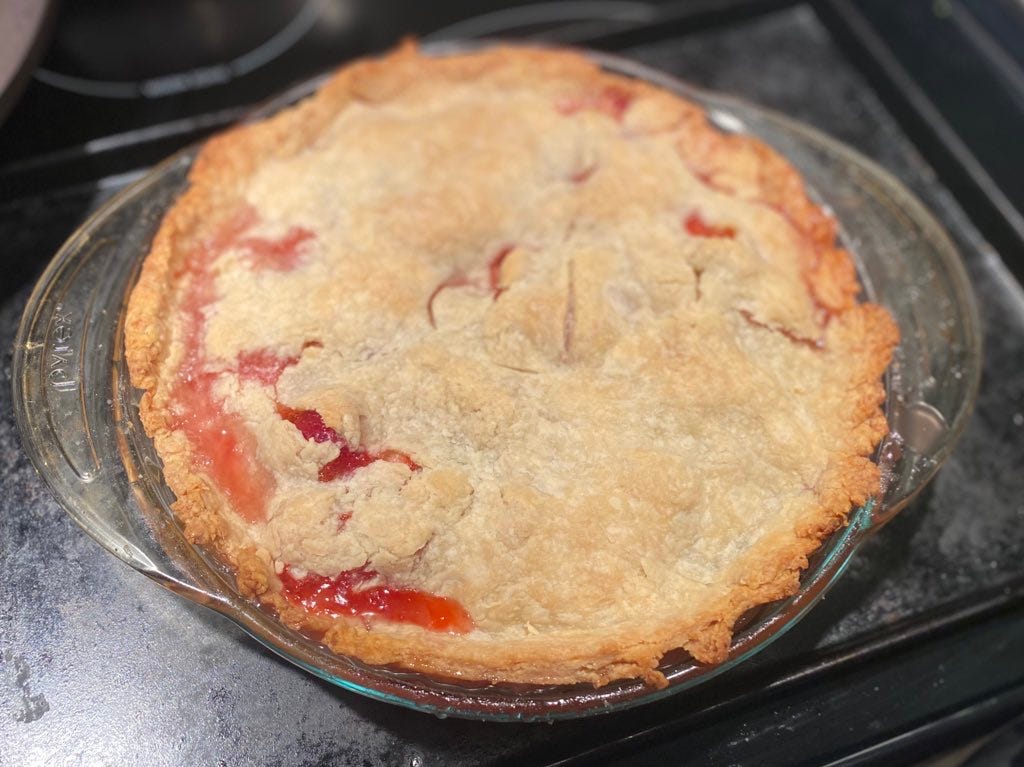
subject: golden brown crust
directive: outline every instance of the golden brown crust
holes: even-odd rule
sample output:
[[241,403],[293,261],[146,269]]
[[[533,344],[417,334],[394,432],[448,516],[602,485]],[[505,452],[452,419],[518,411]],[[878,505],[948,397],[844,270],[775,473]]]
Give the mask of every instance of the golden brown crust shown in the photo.
[[[639,677],[654,685],[665,684],[657,666],[666,651],[682,646],[700,662],[717,663],[727,658],[734,622],[751,607],[794,593],[808,556],[844,521],[851,507],[864,502],[878,487],[878,470],[867,458],[888,428],[880,409],[884,394],[880,380],[898,336],[886,311],[854,301],[859,289],[850,257],[835,246],[836,224],[808,200],[798,173],[773,151],[750,137],[723,135],[708,124],[700,109],[649,85],[600,72],[592,63],[574,53],[508,49],[426,60],[410,45],[383,59],[359,62],[343,69],[315,97],[262,123],[240,126],[207,142],[190,172],[190,186],[165,217],[128,305],[125,352],[134,385],[145,390],[140,407],[142,420],[164,462],[164,477],[178,499],[174,507],[190,540],[215,551],[237,570],[239,591],[278,612],[285,624],[322,631],[327,646],[375,664],[392,664],[457,678],[539,683],[591,682],[597,686],[619,678]],[[667,134],[692,173],[710,189],[772,211],[795,230],[800,275],[810,296],[808,317],[826,318],[821,348],[844,350],[843,364],[836,364],[818,405],[822,419],[838,420],[826,447],[829,458],[810,489],[817,501],[789,529],[771,531],[739,555],[724,574],[721,594],[702,602],[699,611],[653,616],[650,620],[510,638],[478,632],[462,637],[403,627],[386,631],[357,622],[311,615],[282,596],[271,558],[260,546],[243,542],[223,496],[193,464],[191,444],[169,419],[169,382],[180,364],[180,340],[175,340],[175,316],[180,310],[180,289],[188,253],[211,239],[226,214],[247,200],[247,190],[262,166],[300,156],[328,140],[333,122],[351,106],[431,98],[436,90],[471,84],[483,78],[491,89],[537,81],[565,86],[565,93],[621,90],[638,106],[627,113],[623,128],[638,136]],[[578,270],[568,278],[581,303],[567,308],[579,336],[576,348],[561,348],[562,363],[592,364],[611,348],[600,316],[589,316],[585,294],[591,273]],[[792,345],[805,336],[812,319],[789,321],[745,310],[748,323],[737,320],[739,343]],[[458,503],[459,482],[436,476],[431,491]],[[701,270],[714,270],[717,260],[695,270],[699,298]],[[510,256],[502,270],[514,271],[516,258]],[[519,504],[535,503],[525,489]],[[708,257],[726,258],[709,245]]]

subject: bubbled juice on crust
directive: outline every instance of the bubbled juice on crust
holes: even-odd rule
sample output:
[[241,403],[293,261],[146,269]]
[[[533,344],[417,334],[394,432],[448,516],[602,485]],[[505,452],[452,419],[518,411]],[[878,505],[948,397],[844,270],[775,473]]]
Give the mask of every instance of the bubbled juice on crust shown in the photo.
[[170,428],[184,432],[192,449],[192,463],[208,475],[230,501],[233,508],[247,521],[256,522],[266,519],[266,499],[276,490],[276,482],[270,472],[255,460],[256,441],[240,416],[225,411],[212,392],[218,374],[209,371],[203,346],[207,308],[216,298],[214,277],[208,266],[254,222],[256,216],[245,208],[227,221],[209,242],[195,246],[188,256],[184,268],[188,278],[182,309],[184,320],[184,357],[170,395]]
[[[281,239],[241,236],[259,221],[252,207],[243,206],[207,241],[195,246],[188,255],[183,270],[188,278],[183,304],[185,351],[176,382],[171,391],[170,427],[185,433],[191,446],[193,463],[212,479],[238,513],[250,523],[266,519],[266,501],[276,489],[276,482],[271,473],[256,460],[256,440],[240,416],[224,410],[222,401],[215,397],[213,389],[219,373],[211,371],[203,348],[207,308],[216,300],[216,287],[210,265],[226,250],[236,247],[243,250],[252,268],[280,270],[294,268],[302,256],[301,245],[314,236],[307,230],[293,226]],[[297,358],[281,358],[266,350],[241,353],[237,364],[240,377],[274,384],[285,366],[297,362]]]
[[366,618],[378,617],[389,621],[413,624],[429,630],[461,634],[473,630],[473,622],[464,608],[455,600],[416,590],[396,588],[385,585],[365,585],[377,577],[376,572],[363,568],[345,571],[334,577],[308,574],[299,579],[286,566],[280,575],[283,593],[289,600],[301,605],[309,612],[320,614]]
[[501,285],[501,271],[502,265],[505,259],[514,249],[516,245],[505,245],[492,257],[488,264],[488,286],[492,294],[492,298],[496,300],[507,288]]
[[297,427],[304,438],[319,443],[332,443],[340,449],[337,457],[320,467],[318,474],[319,481],[326,482],[349,476],[357,469],[380,460],[406,464],[413,472],[421,467],[407,455],[395,450],[385,450],[374,453],[358,447],[354,448],[332,428],[326,425],[320,413],[314,410],[302,410],[290,408],[279,404],[277,408],[279,415]]
[[693,236],[709,238],[734,238],[736,234],[735,229],[729,226],[715,226],[710,224],[703,218],[701,214],[695,211],[690,213],[684,221],[684,227],[687,232]]
[[285,271],[295,268],[298,264],[303,254],[300,246],[314,237],[313,233],[306,229],[299,227],[291,227],[282,238],[275,240],[257,237],[245,237],[238,244],[248,252],[248,259],[251,267],[255,269],[270,269],[278,271]]
[[616,121],[621,121],[633,99],[633,95],[627,90],[614,85],[610,85],[598,91],[563,97],[556,102],[555,107],[560,114],[567,116],[586,110],[598,111],[606,114]]
[[[349,570],[332,577],[310,573],[298,579],[286,566],[280,575],[283,596],[314,613],[365,618],[378,617],[389,621],[414,624],[429,630],[465,633],[473,629],[473,623],[467,611],[455,600],[421,591],[391,587],[386,584],[367,586],[367,582],[377,578],[377,572],[363,568]],[[350,475],[357,469],[379,460],[403,463],[414,471],[422,468],[407,455],[395,450],[385,450],[374,453],[361,448],[352,448],[341,435],[325,423],[318,411],[291,408],[278,404],[278,413],[297,428],[305,439],[320,443],[332,443],[339,447],[339,456],[320,467],[318,481],[327,482]],[[341,526],[352,514],[341,515]]]
[[433,308],[435,300],[442,291],[449,288],[470,287],[478,289],[485,289],[490,292],[493,300],[497,300],[507,288],[501,284],[501,270],[504,260],[515,248],[515,244],[505,244],[489,260],[486,265],[486,284],[479,274],[472,276],[460,271],[456,271],[436,286],[428,298],[427,305],[428,320],[431,326],[436,328],[436,320]]
[[[633,100],[631,92],[614,85],[610,85],[598,91],[565,96],[556,100],[554,107],[562,116],[570,116],[581,111],[596,111],[607,115],[617,122],[622,122]],[[736,230],[730,226],[717,226],[707,223],[698,211],[693,211],[684,220],[683,224],[686,231],[693,236],[712,238],[735,238]],[[772,210],[782,217],[790,226],[815,252],[816,257],[820,257],[820,246],[799,226],[785,206],[773,202],[753,201]],[[735,191],[729,184],[722,183],[707,169],[691,165],[689,169],[699,181],[709,188],[732,195]],[[817,309],[821,326],[826,327],[834,313],[819,301],[813,290],[808,286],[809,292]],[[591,166],[579,170],[570,176],[570,181],[577,184],[585,182],[597,168]],[[431,303],[439,290],[452,285],[441,285],[431,297]],[[434,322],[432,310],[428,307],[432,326]],[[806,339],[796,338],[800,343],[807,343]],[[820,346],[820,342],[812,341],[812,345]]]
[[268,349],[258,349],[241,352],[237,357],[237,372],[240,378],[253,381],[272,386],[276,384],[285,369],[290,366],[297,364],[299,360],[299,356],[283,357]]

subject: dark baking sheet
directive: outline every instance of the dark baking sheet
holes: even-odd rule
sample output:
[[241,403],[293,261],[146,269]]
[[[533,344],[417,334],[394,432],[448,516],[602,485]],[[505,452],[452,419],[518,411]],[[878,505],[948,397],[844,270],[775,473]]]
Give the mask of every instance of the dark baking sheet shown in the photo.
[[[406,764],[555,763],[561,760],[644,763],[817,763],[846,758],[871,759],[870,749],[884,743],[886,759],[901,763],[922,749],[915,737],[927,734],[935,748],[967,727],[991,724],[1024,707],[1024,338],[1024,294],[832,40],[809,7],[799,6],[625,50],[626,54],[701,85],[740,94],[818,126],[881,162],[912,188],[949,229],[964,255],[979,298],[986,328],[985,372],[977,412],[955,454],[924,495],[864,547],[834,591],[796,628],[754,661],[689,694],[623,714],[557,725],[496,725],[437,719],[370,701],[334,688],[278,660],[225,620],[173,596],[108,556],[70,521],[48,494],[21,451],[11,418],[8,353],[0,377],[0,608],[0,765],[33,762],[180,764]],[[101,187],[92,185],[0,204],[0,237],[10,263],[23,265],[4,287],[0,337],[8,350],[31,278],[84,214],[124,180],[113,179]]]

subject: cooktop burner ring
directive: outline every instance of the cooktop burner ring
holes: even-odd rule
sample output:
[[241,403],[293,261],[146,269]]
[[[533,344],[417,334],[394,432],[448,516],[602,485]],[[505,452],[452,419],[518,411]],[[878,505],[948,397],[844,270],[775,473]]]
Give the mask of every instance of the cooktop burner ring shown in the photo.
[[543,2],[502,8],[460,20],[424,36],[424,43],[452,39],[468,39],[522,34],[553,25],[600,22],[607,23],[638,24],[652,23],[658,15],[658,9],[655,4],[638,0],[566,0],[559,2]]
[[222,62],[207,64],[149,77],[121,80],[86,76],[60,70],[52,66],[40,66],[34,74],[36,79],[50,86],[85,96],[113,99],[155,99],[224,84],[266,65],[293,47],[314,27],[324,10],[324,0],[305,0],[294,15],[278,30],[245,52]]

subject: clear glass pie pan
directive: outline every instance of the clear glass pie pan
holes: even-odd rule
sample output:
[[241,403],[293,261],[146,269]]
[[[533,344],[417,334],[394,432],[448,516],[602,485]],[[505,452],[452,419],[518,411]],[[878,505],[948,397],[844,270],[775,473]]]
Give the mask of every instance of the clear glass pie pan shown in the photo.
[[[437,714],[496,720],[561,719],[617,710],[689,689],[744,661],[796,623],[839,576],[860,544],[909,502],[932,477],[962,431],[976,395],[981,365],[980,322],[965,270],[944,231],[902,185],[873,163],[815,130],[733,98],[704,92],[625,59],[590,53],[607,70],[650,81],[703,105],[722,131],[749,132],[777,149],[799,168],[817,200],[832,210],[841,225],[843,243],[855,257],[866,296],[886,306],[898,321],[903,337],[886,378],[887,414],[893,431],[877,450],[885,481],[880,496],[851,513],[848,525],[831,536],[812,559],[796,595],[751,611],[738,625],[729,659],[717,667],[699,665],[680,652],[668,655],[661,666],[670,686],[658,691],[632,680],[600,687],[500,685],[437,678],[391,668],[374,667],[333,653],[312,639],[290,629],[237,593],[230,570],[186,541],[169,507],[174,496],[162,480],[161,463],[138,420],[138,394],[130,384],[122,354],[125,301],[162,216],[187,184],[187,174],[199,148],[191,147],[168,159],[96,212],[62,247],[30,296],[16,340],[13,362],[14,408],[26,452],[69,514],[110,553],[177,594],[224,614],[277,654],[336,685],[374,698]],[[312,92],[319,80],[294,89],[259,113],[271,112]],[[435,47],[438,56],[465,44]]]

